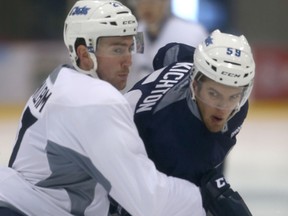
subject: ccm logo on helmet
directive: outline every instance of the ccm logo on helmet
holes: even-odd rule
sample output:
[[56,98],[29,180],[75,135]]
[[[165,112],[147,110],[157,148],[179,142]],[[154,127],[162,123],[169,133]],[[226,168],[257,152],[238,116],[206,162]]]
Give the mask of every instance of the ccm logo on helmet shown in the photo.
[[78,6],[74,8],[73,8],[69,15],[73,15],[71,16],[78,15],[86,15],[88,14],[88,10],[92,9],[90,8],[89,8],[86,6],[82,7],[78,7]]
[[137,22],[134,20],[129,20],[127,21],[123,21],[123,25],[131,24],[135,24]]
[[223,71],[222,70],[221,74],[226,76],[233,77],[237,77],[237,78],[242,76],[239,74],[231,73]]

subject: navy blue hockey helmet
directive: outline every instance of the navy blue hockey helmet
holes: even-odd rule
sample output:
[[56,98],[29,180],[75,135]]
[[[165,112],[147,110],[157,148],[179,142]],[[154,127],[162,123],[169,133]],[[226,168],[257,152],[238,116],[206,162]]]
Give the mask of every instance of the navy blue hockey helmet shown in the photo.
[[153,60],[153,66],[154,70],[157,70],[175,62],[189,62],[193,63],[193,59],[195,48],[186,44],[173,42],[174,43],[169,43],[159,49]]

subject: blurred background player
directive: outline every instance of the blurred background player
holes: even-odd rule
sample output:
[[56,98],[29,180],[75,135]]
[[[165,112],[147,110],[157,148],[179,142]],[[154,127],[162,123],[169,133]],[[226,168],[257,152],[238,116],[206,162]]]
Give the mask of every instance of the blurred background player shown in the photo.
[[135,216],[145,216],[149,215],[158,216],[205,216],[199,188],[185,180],[169,177],[157,171],[154,164],[147,156],[144,145],[138,134],[137,129],[133,121],[131,109],[127,101],[119,91],[125,87],[131,61],[131,56],[134,45],[133,39],[137,32],[137,21],[128,8],[116,1],[101,1],[85,0],[76,2],[66,18],[64,29],[64,41],[70,55],[73,66],[61,65],[55,69],[29,99],[24,109],[19,126],[17,137],[9,163],[9,167],[0,167],[0,215],[24,215],[35,216],[44,215],[67,216],[77,215],[94,216],[107,216],[109,208],[108,194]]
[[171,42],[185,43],[191,46],[196,46],[206,38],[208,34],[204,26],[197,22],[188,21],[178,17],[173,14],[171,8],[171,0],[136,0],[134,6],[135,6],[134,10],[139,23],[138,31],[143,32],[144,40],[144,52],[145,53],[133,56],[133,61],[130,74],[129,75],[127,83],[126,91],[130,89],[136,82],[153,71],[152,61],[159,48]]
[[251,214],[239,194],[233,191],[225,181],[220,168],[227,155],[236,143],[236,136],[239,132],[248,112],[248,99],[252,90],[255,73],[255,65],[251,49],[245,37],[228,34],[216,30],[197,47],[194,54],[194,48],[183,44],[175,43],[169,44],[158,51],[153,63],[155,72],[139,82],[125,95],[134,110],[134,120],[137,126],[139,133],[145,144],[148,155],[155,163],[158,169],[170,176],[176,176],[190,181],[201,187],[203,194],[203,202],[207,212],[211,212],[214,216],[235,215],[247,216]]

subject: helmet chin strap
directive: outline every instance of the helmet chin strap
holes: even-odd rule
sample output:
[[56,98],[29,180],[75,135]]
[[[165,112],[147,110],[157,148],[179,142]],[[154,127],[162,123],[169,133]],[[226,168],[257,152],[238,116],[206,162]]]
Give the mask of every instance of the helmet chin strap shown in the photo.
[[190,84],[189,85],[191,93],[191,99],[194,101],[196,101],[195,94],[193,86],[193,82],[194,81],[190,80]]
[[78,71],[82,73],[90,76],[94,78],[99,79],[99,78],[96,71],[97,69],[97,61],[96,57],[94,53],[88,52],[91,59],[92,59],[93,63],[93,68],[89,70],[84,70],[79,67],[76,65],[74,65],[77,70]]

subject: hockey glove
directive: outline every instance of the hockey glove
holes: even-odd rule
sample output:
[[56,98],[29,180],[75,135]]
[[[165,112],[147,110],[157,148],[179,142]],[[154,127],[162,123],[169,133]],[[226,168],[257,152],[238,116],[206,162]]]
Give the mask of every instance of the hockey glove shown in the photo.
[[202,195],[203,205],[208,215],[217,216],[252,216],[252,215],[241,196],[230,188],[230,184],[227,183],[223,175],[219,173],[218,174],[216,170],[212,170],[214,171],[210,172],[202,178],[200,190]]
[[109,216],[131,216],[122,206],[111,197],[109,196],[110,205],[109,212]]

